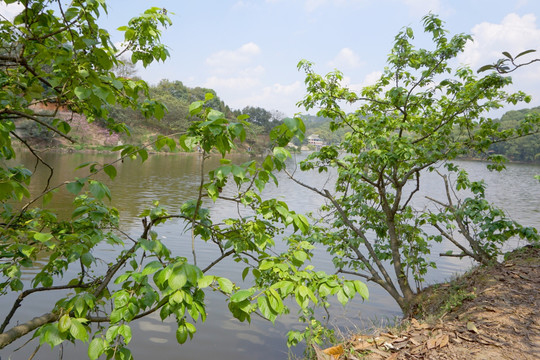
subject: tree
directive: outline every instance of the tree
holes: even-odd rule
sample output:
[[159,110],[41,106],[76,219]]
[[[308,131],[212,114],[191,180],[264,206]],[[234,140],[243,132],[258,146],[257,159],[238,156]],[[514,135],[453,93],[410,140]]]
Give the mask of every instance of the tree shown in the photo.
[[[69,121],[56,117],[60,110],[84,115],[88,121],[102,119],[112,131],[128,131],[126,125],[112,116],[111,107],[117,105],[133,109],[148,117],[162,118],[167,109],[152,97],[145,81],[118,77],[113,73],[119,56],[106,30],[98,26],[99,13],[108,10],[104,0],[76,0],[66,6],[60,1],[21,1],[23,9],[13,21],[0,21],[0,103],[0,158],[0,211],[2,231],[0,235],[0,295],[16,295],[12,308],[5,309],[0,327],[0,349],[30,334],[53,347],[65,341],[89,342],[88,355],[92,360],[103,356],[116,359],[130,359],[131,321],[159,312],[162,319],[173,317],[177,322],[176,339],[182,344],[197,331],[193,321],[206,319],[205,291],[212,289],[222,292],[232,314],[241,321],[249,320],[255,310],[270,321],[289,310],[283,300],[293,297],[311,325],[312,306],[327,306],[327,297],[334,295],[344,304],[358,293],[365,299],[368,292],[364,284],[316,271],[304,263],[311,258],[311,244],[298,239],[298,233],[307,233],[308,223],[304,216],[289,210],[286,203],[273,199],[263,199],[260,194],[268,182],[277,182],[273,172],[283,169],[288,152],[282,148],[295,136],[302,137],[305,129],[301,120],[289,119],[271,134],[276,147],[261,163],[234,164],[226,158],[237,142],[245,139],[244,117],[230,121],[223,112],[210,107],[217,99],[210,93],[200,95],[187,109],[193,120],[182,135],[160,136],[152,143],[140,146],[129,144],[116,147],[121,157],[112,163],[86,163],[79,166],[89,170],[86,176],[55,185],[48,182],[40,194],[30,194],[27,188],[33,173],[21,165],[12,165],[19,150],[11,144],[18,140],[43,164],[54,171],[15,130],[21,119],[32,121],[71,141]],[[136,239],[120,231],[118,210],[105,203],[113,196],[105,185],[94,178],[99,172],[115,179],[117,163],[130,158],[145,160],[149,157],[146,148],[152,145],[157,148],[181,146],[185,151],[202,150],[200,190],[184,203],[177,214],[170,214],[156,202],[141,214],[142,232]],[[164,9],[151,8],[121,28],[133,63],[142,62],[143,66],[167,59],[168,51],[159,41],[162,26],[166,27],[171,23]],[[158,239],[157,226],[172,219],[183,220],[192,238],[192,254],[175,254]],[[213,266],[227,257],[245,263],[244,277],[250,272],[255,280],[252,287],[242,290],[228,279],[211,273]],[[249,211],[249,216],[226,219],[223,223],[214,223],[209,209],[203,207],[203,196],[218,201],[232,201]],[[28,298],[38,294],[57,298],[56,305],[43,315],[37,316],[25,313],[27,320],[15,325],[12,320]],[[45,205],[61,186],[74,195],[72,217],[63,219]],[[197,263],[196,244],[215,244],[221,253],[212,263],[202,265]],[[281,254],[271,251],[276,239],[287,229],[297,233],[287,238],[289,249]],[[117,251],[114,259],[103,266],[96,248],[106,242]],[[222,165],[205,176],[205,161],[212,154],[219,154]],[[38,255],[46,262],[37,273],[27,271],[35,264]],[[229,182],[238,195],[222,196],[221,189]],[[304,339],[306,334],[291,333],[290,343]],[[43,200],[43,208],[36,207],[38,200]]]
[[[302,170],[324,172],[332,170],[338,174],[334,189],[316,187],[294,180],[327,200],[321,226],[313,228],[307,240],[316,244],[322,244],[333,257],[336,269],[343,273],[356,275],[380,285],[392,296],[406,314],[412,309],[415,296],[412,280],[420,287],[426,272],[436,264],[428,259],[432,242],[447,240],[456,246],[459,253],[444,255],[469,256],[482,263],[495,262],[501,243],[516,235],[537,242],[538,236],[536,229],[525,228],[512,221],[484,199],[484,183],[470,181],[466,173],[450,162],[461,155],[486,152],[491,144],[522,136],[538,129],[539,118],[523,121],[514,129],[501,130],[495,121],[486,116],[490,110],[500,108],[505,103],[529,102],[530,97],[521,92],[510,94],[502,90],[511,83],[511,78],[494,73],[477,78],[469,67],[452,68],[451,63],[472,37],[462,34],[448,37],[441,20],[432,14],[423,18],[424,31],[432,37],[434,50],[418,49],[411,43],[414,37],[412,28],[404,28],[396,37],[383,74],[374,85],[365,87],[359,95],[342,86],[343,75],[337,71],[324,76],[316,74],[311,63],[302,60],[298,67],[306,72],[307,95],[299,104],[308,109],[319,107],[318,116],[332,119],[330,126],[331,131],[346,128],[349,132],[339,144],[325,147],[309,156],[301,165]],[[426,210],[420,211],[412,205],[418,195],[425,171],[438,171],[445,168],[454,176],[441,172],[445,193],[443,199],[434,199]],[[473,196],[461,201],[454,199],[452,186],[472,192]],[[340,106],[340,102],[359,103],[356,111],[347,114]],[[504,165],[500,156],[491,156],[491,169],[502,169]]]
[[[515,161],[532,162],[536,162],[540,161],[540,134],[537,133],[533,135],[505,142],[495,144],[489,148],[492,152],[503,155],[508,158]],[[527,118],[536,117],[540,117],[540,107],[534,107],[536,108],[509,111],[502,116],[499,122],[501,130],[515,128]]]
[[273,119],[273,114],[269,111],[263,108],[259,107],[247,106],[239,112],[242,114],[250,115],[247,121],[253,124],[263,127],[265,132],[267,133],[273,128],[274,124],[272,124]]
[[136,77],[137,73],[136,65],[132,63],[129,59],[121,58],[123,59],[118,59],[118,64],[113,67],[113,70],[116,76],[122,78],[126,78],[133,79]]

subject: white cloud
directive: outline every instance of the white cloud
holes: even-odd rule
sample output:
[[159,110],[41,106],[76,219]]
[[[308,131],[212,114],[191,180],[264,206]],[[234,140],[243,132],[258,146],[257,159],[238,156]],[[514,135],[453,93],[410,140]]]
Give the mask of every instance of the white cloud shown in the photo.
[[358,55],[354,53],[354,51],[349,48],[343,48],[328,64],[330,67],[339,69],[346,68],[354,68],[358,67],[362,64]]
[[360,93],[363,88],[367,86],[374,85],[378,81],[382,74],[382,71],[374,71],[365,75],[361,82],[355,84],[350,77],[344,76],[342,84],[358,94]]
[[206,87],[216,89],[222,89],[224,88],[236,90],[243,90],[250,89],[260,84],[260,78],[265,72],[265,68],[259,65],[259,66],[247,68],[231,73],[229,77],[224,77],[212,76],[207,79],[204,85]]
[[[540,29],[536,23],[536,15],[528,14],[522,16],[512,13],[504,17],[500,24],[484,22],[473,27],[472,32],[474,41],[468,43],[464,52],[457,58],[460,62],[471,66],[475,70],[486,64],[491,64],[503,57],[502,52],[506,51],[514,56],[528,49],[536,49],[537,52],[524,56],[516,62],[524,63],[540,56]],[[530,104],[520,103],[516,108],[536,106],[540,105],[540,89],[537,85],[540,81],[540,66],[537,62],[526,67],[521,68],[512,73],[513,85],[506,90],[513,91],[521,90],[533,96],[533,102]],[[505,107],[506,112],[510,107]]]
[[279,110],[284,112],[287,116],[291,116],[295,113],[304,110],[296,108],[296,102],[302,99],[305,91],[304,88],[303,83],[299,81],[296,81],[290,84],[282,84],[276,83],[270,86],[263,87],[258,93],[248,96],[238,100],[237,108],[240,108],[248,104],[252,106],[259,106],[269,110]]
[[24,8],[24,7],[21,3],[17,2],[9,5],[1,1],[0,6],[0,15],[6,19],[10,21],[12,21],[16,15],[18,15]]
[[259,84],[259,79],[251,77],[223,77],[211,76],[205,81],[204,87],[213,89],[217,90],[221,90],[225,89],[242,90],[252,88]]
[[230,106],[241,108],[247,104],[237,100],[259,91],[255,88],[262,86],[262,79],[266,72],[265,68],[261,65],[256,63],[257,57],[262,51],[257,44],[251,42],[245,44],[234,50],[221,50],[209,56],[206,60],[209,72],[203,86],[214,89],[223,100]]
[[206,64],[210,66],[214,71],[223,73],[237,70],[238,69],[251,63],[256,56],[261,53],[261,51],[258,45],[252,42],[243,45],[239,48],[235,50],[222,50],[211,55],[206,60]]
[[535,49],[539,50],[540,40],[540,30],[537,26],[536,21],[536,16],[532,14],[528,14],[521,17],[517,14],[511,13],[504,17],[500,24],[496,24],[484,22],[473,27],[472,32],[474,41],[468,43],[464,51],[459,57],[460,61],[476,68],[486,64],[491,63],[502,57],[502,51],[507,51],[514,55],[528,49]]

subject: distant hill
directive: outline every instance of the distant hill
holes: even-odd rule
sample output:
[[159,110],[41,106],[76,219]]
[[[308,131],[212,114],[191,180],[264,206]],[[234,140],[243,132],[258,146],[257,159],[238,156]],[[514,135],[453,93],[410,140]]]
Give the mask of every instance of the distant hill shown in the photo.
[[[540,134],[537,133],[532,135],[509,141],[492,145],[490,149],[493,153],[504,155],[509,159],[513,161],[532,162],[540,162]],[[499,121],[502,129],[516,128],[518,124],[528,116],[540,117],[540,106],[530,109],[525,109],[514,111],[510,111],[504,114]]]

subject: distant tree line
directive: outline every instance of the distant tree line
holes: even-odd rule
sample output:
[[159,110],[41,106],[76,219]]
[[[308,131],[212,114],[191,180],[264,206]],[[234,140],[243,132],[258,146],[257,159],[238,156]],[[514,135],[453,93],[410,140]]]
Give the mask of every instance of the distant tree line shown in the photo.
[[[183,131],[187,129],[190,123],[189,110],[189,104],[195,101],[204,100],[206,93],[212,93],[215,97],[206,105],[224,113],[227,118],[232,119],[242,114],[250,115],[247,120],[251,125],[247,130],[247,143],[251,146],[261,146],[261,142],[266,142],[263,138],[267,138],[272,128],[281,123],[286,115],[277,110],[271,111],[261,107],[247,106],[242,109],[232,109],[221,100],[214,90],[201,87],[189,88],[180,81],[171,81],[163,78],[157,85],[150,87],[150,94],[152,98],[166,105],[167,110],[162,119],[158,120],[154,117],[147,118],[138,111],[118,106],[112,109],[111,113],[117,120],[125,123],[136,131],[142,126],[165,135]],[[540,134],[535,134],[513,140],[491,144],[490,153],[504,155],[511,161],[534,162],[540,162]],[[330,119],[319,116],[306,114],[300,115],[306,127],[306,135],[316,134],[328,144],[336,144],[344,139],[346,132],[343,128],[332,132],[329,127]],[[505,113],[498,122],[501,129],[514,129],[528,116],[540,116],[540,106],[530,109],[524,109]],[[136,77],[136,71],[127,60],[124,65],[116,69],[119,76]],[[296,145],[302,145],[308,142],[305,138],[302,144],[296,139]]]
[[189,115],[189,104],[195,101],[200,101],[205,99],[205,93],[212,93],[215,97],[209,101],[209,106],[222,112],[229,118],[233,116],[231,109],[218,97],[214,90],[201,87],[190,88],[185,86],[181,81],[171,81],[163,79],[156,85],[150,87],[150,96],[157,101],[161,102],[166,105],[167,109],[162,118],[158,120],[154,117],[146,118],[138,111],[117,106],[111,110],[112,115],[119,121],[126,123],[130,127],[135,128],[139,126],[143,126],[165,135],[174,133],[186,130],[190,124]]
[[[490,151],[496,154],[500,154],[506,156],[509,160],[525,162],[540,162],[540,134],[536,133],[531,135],[508,141],[493,144],[490,148]],[[503,115],[499,121],[500,125],[500,128],[505,130],[517,128],[526,119],[540,116],[540,106],[530,109],[525,109],[514,111],[509,111]]]
[[[277,110],[271,111],[261,107],[247,106],[242,109],[232,109],[221,100],[214,90],[202,87],[189,88],[180,81],[173,81],[164,79],[154,86],[150,86],[149,91],[151,98],[166,105],[167,110],[161,119],[156,119],[155,117],[147,118],[141,112],[117,106],[112,109],[111,113],[118,121],[126,123],[134,132],[155,132],[166,135],[184,131],[188,128],[192,120],[189,114],[189,106],[192,102],[204,100],[207,93],[213,94],[214,98],[206,102],[206,106],[222,112],[230,121],[243,113],[250,116],[245,120],[252,125],[247,128],[247,144],[251,146],[264,146],[260,143],[269,143],[268,135],[273,127],[280,124],[285,115]],[[124,68],[116,70],[132,77],[136,77],[132,69]]]

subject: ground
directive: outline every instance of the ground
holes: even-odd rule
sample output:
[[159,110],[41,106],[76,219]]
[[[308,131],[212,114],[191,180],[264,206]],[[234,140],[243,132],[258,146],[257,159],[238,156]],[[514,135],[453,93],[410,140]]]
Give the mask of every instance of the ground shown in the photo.
[[540,248],[528,246],[512,253],[503,263],[488,267],[480,267],[449,283],[431,287],[421,294],[417,315],[421,320],[412,319],[405,322],[401,327],[385,330],[373,335],[356,335],[343,344],[324,350],[316,349],[318,360],[343,359],[381,359],[390,360],[413,359],[470,360],[489,360],[508,359],[517,360],[540,359]]

